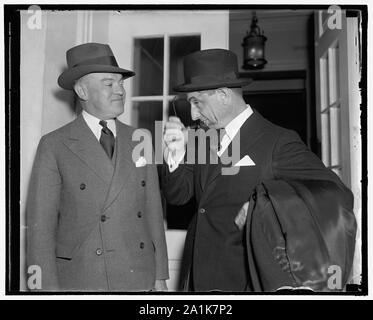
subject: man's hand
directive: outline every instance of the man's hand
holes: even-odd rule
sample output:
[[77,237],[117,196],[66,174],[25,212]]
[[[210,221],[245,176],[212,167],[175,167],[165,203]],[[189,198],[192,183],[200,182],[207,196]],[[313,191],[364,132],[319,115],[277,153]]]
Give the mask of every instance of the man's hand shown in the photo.
[[249,202],[245,202],[237,215],[234,221],[239,230],[243,230],[244,227],[246,223],[248,207],[249,207]]
[[187,132],[185,127],[182,123],[178,117],[172,117],[169,117],[169,121],[165,123],[164,133],[164,137],[163,135],[165,146],[164,153],[164,157],[167,162],[170,156],[176,163],[182,159],[185,153],[185,148],[187,137]]
[[154,287],[154,291],[168,291],[167,284],[166,285],[166,280],[156,280],[155,283]]

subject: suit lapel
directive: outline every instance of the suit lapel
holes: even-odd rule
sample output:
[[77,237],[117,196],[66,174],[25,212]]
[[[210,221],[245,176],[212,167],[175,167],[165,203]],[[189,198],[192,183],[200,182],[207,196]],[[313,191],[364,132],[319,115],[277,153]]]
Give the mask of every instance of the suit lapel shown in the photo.
[[247,119],[243,125],[240,130],[240,136],[236,138],[240,139],[240,159],[242,159],[245,155],[249,154],[249,150],[258,140],[264,133],[265,121],[263,117],[259,113],[253,109],[253,114]]
[[117,119],[116,122],[117,133],[116,142],[116,159],[114,173],[105,202],[103,208],[104,212],[112,203],[116,198],[124,186],[126,182],[128,182],[130,173],[134,172],[135,168],[134,164],[132,160],[132,147],[131,149],[132,142],[130,138],[130,133],[126,131],[124,126]]
[[[216,164],[209,164],[207,165],[206,182],[206,187],[210,187],[211,183],[218,177],[221,172],[222,165],[219,156],[218,159],[218,163]],[[216,151],[214,150],[209,149],[210,154],[214,152],[216,153]]]
[[82,115],[79,115],[76,120],[72,124],[70,134],[64,141],[65,145],[85,163],[92,171],[108,185],[109,185],[112,177],[114,168],[110,160],[107,156],[104,150],[86,123]]
[[[249,150],[256,141],[262,136],[263,132],[262,128],[263,128],[264,121],[260,114],[254,110],[254,112],[244,123],[240,129],[239,133],[234,138],[234,143],[239,143],[240,147],[240,159],[247,154]],[[219,159],[219,163],[214,165],[207,165],[206,171],[205,175],[207,176],[206,181],[204,188],[203,198],[207,199],[212,192],[213,192],[219,177],[221,176],[221,168],[228,165],[223,165]],[[227,156],[227,152],[231,153],[233,141],[225,151],[223,155]],[[229,164],[229,166],[234,165],[235,164]]]
[[[201,182],[203,192],[202,195],[202,199],[207,199],[209,195],[214,189],[216,179],[219,175],[221,173],[221,169],[222,165],[220,159],[217,155],[217,148],[210,148],[211,146],[207,143],[206,153],[208,157],[207,162],[206,160],[206,165],[201,165],[201,179],[203,179]],[[219,163],[211,164],[211,159],[214,159],[216,162],[215,157]]]
[[199,169],[200,181],[200,185],[202,192],[204,192],[207,186],[208,177],[209,169],[209,165],[205,164],[200,164],[198,165]]

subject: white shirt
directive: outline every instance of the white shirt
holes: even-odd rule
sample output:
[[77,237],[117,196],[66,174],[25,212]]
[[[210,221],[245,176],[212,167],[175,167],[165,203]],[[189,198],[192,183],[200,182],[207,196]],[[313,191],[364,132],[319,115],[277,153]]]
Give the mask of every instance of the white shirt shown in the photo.
[[[83,109],[82,114],[82,115],[88,126],[91,130],[99,142],[99,139],[100,141],[102,127],[99,123],[101,120],[90,114],[84,110]],[[107,122],[107,126],[113,133],[114,137],[116,137],[116,126],[115,121],[114,119],[110,119],[108,120],[104,120]]]
[[242,126],[245,122],[251,115],[253,112],[250,106],[248,104],[248,107],[225,126],[225,133],[221,141],[221,147],[217,154],[220,157],[226,149],[230,144]]
[[[251,107],[247,104],[247,108],[226,125],[225,129],[225,133],[221,141],[221,147],[219,151],[217,151],[217,155],[220,157],[230,144],[242,126],[245,122],[253,113]],[[169,169],[171,173],[177,169],[179,165],[183,158],[177,159],[173,159],[170,151],[167,158],[167,162]]]

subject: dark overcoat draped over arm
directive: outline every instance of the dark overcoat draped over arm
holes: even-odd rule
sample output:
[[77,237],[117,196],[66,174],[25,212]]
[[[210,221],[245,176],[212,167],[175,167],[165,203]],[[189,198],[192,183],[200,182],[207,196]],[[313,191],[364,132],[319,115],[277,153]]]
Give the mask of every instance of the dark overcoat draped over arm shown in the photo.
[[246,224],[247,245],[250,276],[254,291],[266,292],[289,286],[293,288],[306,287],[316,291],[339,291],[343,290],[350,274],[354,255],[356,230],[356,223],[353,211],[353,199],[344,193],[342,189],[333,182],[324,180],[269,180],[258,185],[251,198]]

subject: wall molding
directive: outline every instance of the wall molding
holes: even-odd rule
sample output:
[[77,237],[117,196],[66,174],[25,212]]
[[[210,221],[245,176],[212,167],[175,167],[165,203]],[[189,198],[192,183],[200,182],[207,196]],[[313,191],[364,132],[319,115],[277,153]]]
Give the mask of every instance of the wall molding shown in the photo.
[[83,44],[83,43],[92,42],[93,34],[93,11],[77,11],[77,24],[76,41],[76,45]]

